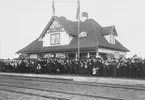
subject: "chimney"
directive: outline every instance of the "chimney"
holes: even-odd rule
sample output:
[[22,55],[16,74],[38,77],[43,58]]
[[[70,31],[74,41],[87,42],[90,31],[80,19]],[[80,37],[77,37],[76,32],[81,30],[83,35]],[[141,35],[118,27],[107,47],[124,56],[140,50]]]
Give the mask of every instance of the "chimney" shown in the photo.
[[85,22],[86,19],[88,19],[88,13],[86,12],[82,12],[82,17],[81,18],[82,22]]

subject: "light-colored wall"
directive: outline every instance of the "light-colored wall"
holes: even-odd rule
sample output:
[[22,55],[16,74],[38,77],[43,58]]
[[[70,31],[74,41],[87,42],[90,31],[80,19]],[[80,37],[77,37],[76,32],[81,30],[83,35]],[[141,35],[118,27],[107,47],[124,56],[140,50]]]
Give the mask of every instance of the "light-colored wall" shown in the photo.
[[69,35],[69,43],[72,41],[73,37],[74,36]]
[[125,57],[126,53],[126,52],[114,50],[101,48],[98,48],[98,52],[103,53],[107,53],[116,54],[116,53],[120,55],[124,55]]
[[110,35],[106,35],[104,36],[106,40],[110,43]]
[[36,58],[38,58],[37,54],[30,54],[30,58],[38,59]]
[[[49,33],[45,34],[44,38],[43,39],[43,47],[45,47],[48,46],[46,47],[51,46],[55,46],[68,45],[71,41],[73,38],[73,37],[68,34],[64,31],[62,32],[57,32]],[[60,44],[52,45],[50,45],[50,35],[55,33],[60,33]]]
[[107,41],[112,44],[115,44],[115,36],[112,34],[108,34],[110,35],[106,35],[104,36]]

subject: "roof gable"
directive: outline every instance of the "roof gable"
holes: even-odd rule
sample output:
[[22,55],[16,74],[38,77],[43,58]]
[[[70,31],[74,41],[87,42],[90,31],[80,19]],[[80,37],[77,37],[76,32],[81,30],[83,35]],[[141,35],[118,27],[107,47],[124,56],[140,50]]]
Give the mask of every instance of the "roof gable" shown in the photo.
[[101,30],[102,35],[108,35],[112,33],[113,34],[116,36],[118,36],[115,26],[109,26],[105,27],[102,27]]
[[[98,47],[102,47],[116,50],[124,51],[129,52],[129,50],[122,45],[119,41],[115,40],[115,44],[110,44],[101,33],[102,31],[101,32],[102,27],[99,27],[95,24],[95,32],[97,33],[95,33],[98,44]],[[93,22],[95,23],[95,21]]]
[[43,38],[43,37],[47,31],[48,29],[53,30],[55,27],[55,29],[58,28],[62,28],[63,31],[63,29],[68,33],[66,34],[75,35],[74,32],[75,31],[70,31],[75,29],[73,28],[74,26],[73,22],[66,20],[65,17],[61,17],[53,16],[47,24],[46,26],[39,37],[39,38]]
[[61,28],[62,26],[59,24],[60,23],[55,20],[53,20],[53,21],[49,27],[49,29]]
[[66,30],[62,27],[63,26],[59,24],[61,23],[57,22],[59,21],[53,20],[50,25],[46,31],[43,36],[47,33],[57,32],[61,32]]

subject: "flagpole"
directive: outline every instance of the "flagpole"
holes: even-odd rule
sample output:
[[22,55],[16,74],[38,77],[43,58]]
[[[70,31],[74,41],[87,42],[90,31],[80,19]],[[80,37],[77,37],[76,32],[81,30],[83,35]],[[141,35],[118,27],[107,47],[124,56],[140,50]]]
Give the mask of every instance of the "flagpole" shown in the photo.
[[78,20],[78,60],[80,57],[80,41],[79,37],[80,29],[80,15],[79,13]]
[[79,37],[80,29],[80,0],[78,0],[77,4],[78,2],[78,17],[77,15],[78,19],[78,59],[80,59],[80,41]]
[[54,0],[53,0],[52,5],[52,16],[55,16],[55,9],[54,2],[55,4]]

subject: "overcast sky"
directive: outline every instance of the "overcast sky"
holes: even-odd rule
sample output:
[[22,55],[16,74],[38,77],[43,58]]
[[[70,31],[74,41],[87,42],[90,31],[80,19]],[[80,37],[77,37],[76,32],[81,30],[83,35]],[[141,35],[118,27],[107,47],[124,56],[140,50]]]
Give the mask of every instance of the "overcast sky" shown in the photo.
[[[3,58],[11,58],[16,57],[15,52],[24,47],[30,43],[37,38],[38,38],[44,28],[52,16],[52,0],[0,0],[0,42],[1,40],[0,49],[0,56]],[[118,40],[131,51],[131,52],[127,54],[127,57],[131,56],[135,54],[136,54],[142,57],[145,57],[145,0],[80,0],[81,6],[81,12],[88,12],[89,16],[89,18],[93,18],[94,19],[102,26],[106,26],[115,25],[116,28],[118,33]],[[68,19],[73,20],[75,20],[76,14],[77,0],[55,0],[56,17],[57,16],[64,16]]]

